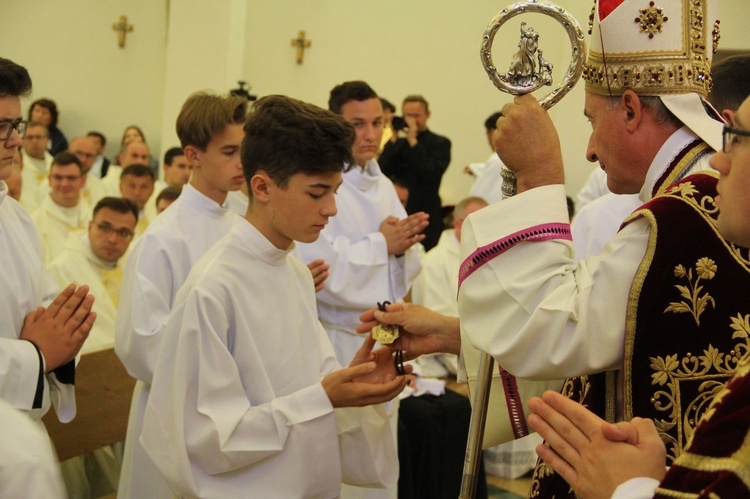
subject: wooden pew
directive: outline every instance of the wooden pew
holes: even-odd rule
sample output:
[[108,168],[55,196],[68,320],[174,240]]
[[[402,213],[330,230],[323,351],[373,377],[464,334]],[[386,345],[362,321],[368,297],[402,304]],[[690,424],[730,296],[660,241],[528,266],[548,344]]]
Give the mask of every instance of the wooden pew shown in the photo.
[[135,380],[129,375],[112,348],[83,355],[76,369],[76,397],[77,411],[76,416],[70,423],[64,424],[58,421],[54,410],[50,410],[43,419],[45,425],[61,461],[93,451],[106,445],[110,445],[125,439],[128,417]]

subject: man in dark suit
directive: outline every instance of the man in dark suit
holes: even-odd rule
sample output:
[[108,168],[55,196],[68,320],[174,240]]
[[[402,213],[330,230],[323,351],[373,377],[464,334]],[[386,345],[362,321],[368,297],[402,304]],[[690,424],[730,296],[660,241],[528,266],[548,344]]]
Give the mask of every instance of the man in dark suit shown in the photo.
[[394,136],[385,146],[378,160],[382,170],[392,181],[408,188],[409,192],[406,208],[408,214],[424,211],[430,215],[430,222],[424,233],[426,237],[422,243],[427,251],[436,245],[443,229],[441,200],[438,193],[442,176],[450,163],[451,143],[449,139],[431,132],[427,127],[427,122],[430,116],[429,105],[425,98],[420,95],[410,95],[403,100],[402,110],[407,127]]

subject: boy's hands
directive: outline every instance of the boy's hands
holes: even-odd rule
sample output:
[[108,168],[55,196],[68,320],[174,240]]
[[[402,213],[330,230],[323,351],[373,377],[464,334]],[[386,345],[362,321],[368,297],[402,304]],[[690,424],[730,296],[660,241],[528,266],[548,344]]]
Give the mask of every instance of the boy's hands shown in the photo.
[[[322,384],[331,402],[334,407],[358,407],[381,403],[391,400],[400,393],[411,380],[412,376],[397,376],[392,350],[381,348],[373,352],[375,341],[368,336],[349,366],[329,374],[322,380]],[[411,373],[411,366],[405,366],[406,371]]]
[[323,259],[318,259],[307,264],[307,266],[311,272],[313,279],[316,293],[324,289],[324,281],[328,278],[329,274],[330,265],[326,264]]

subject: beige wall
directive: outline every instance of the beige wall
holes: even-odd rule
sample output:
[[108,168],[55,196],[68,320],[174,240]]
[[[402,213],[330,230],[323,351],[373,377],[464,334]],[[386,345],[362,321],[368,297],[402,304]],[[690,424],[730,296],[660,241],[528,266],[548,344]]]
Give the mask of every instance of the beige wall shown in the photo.
[[[330,88],[344,80],[365,79],[383,96],[397,104],[408,93],[423,93],[431,103],[430,128],[453,140],[453,160],[440,189],[445,203],[455,203],[465,195],[472,180],[461,172],[464,165],[485,159],[490,152],[483,133],[483,120],[510,99],[496,90],[484,72],[478,54],[484,28],[506,2],[491,0],[427,0],[366,2],[355,0],[122,0],[118,2],[89,0],[3,0],[0,21],[0,54],[28,66],[35,83],[34,97],[47,96],[56,99],[62,110],[61,128],[70,136],[98,127],[116,144],[125,125],[136,122],[144,127],[150,144],[160,151],[177,143],[173,124],[183,100],[194,90],[209,89],[222,92],[235,87],[238,79],[248,80],[253,94],[284,93],[325,106]],[[594,167],[583,158],[590,127],[583,118],[583,88],[579,86],[550,112],[560,131],[566,168],[568,193],[574,194]],[[750,19],[750,3],[745,0],[720,0],[722,48],[750,49],[744,20]],[[568,41],[561,27],[536,15],[528,19],[542,34],[540,47],[557,68],[567,67]],[[495,37],[495,64],[501,69],[517,45],[519,18],[515,18]],[[136,26],[124,50],[118,48],[111,25],[123,13]],[[302,29],[313,42],[302,65],[295,64],[295,50],[289,42]],[[592,1],[557,0],[586,26]]]
[[[93,129],[103,132],[108,138],[108,156],[116,156],[122,134],[127,125],[136,124],[142,127],[150,145],[158,154],[160,147],[162,105],[163,99],[167,0],[129,0],[121,2],[89,0],[36,0],[31,2],[23,0],[1,0],[0,5],[0,55],[26,66],[33,80],[33,96],[24,102],[24,113],[31,100],[47,96],[56,101],[60,114],[59,126],[69,139]],[[124,50],[117,46],[117,35],[112,29],[112,24],[118,21],[121,14],[126,14],[135,31],[127,35],[127,45]]]

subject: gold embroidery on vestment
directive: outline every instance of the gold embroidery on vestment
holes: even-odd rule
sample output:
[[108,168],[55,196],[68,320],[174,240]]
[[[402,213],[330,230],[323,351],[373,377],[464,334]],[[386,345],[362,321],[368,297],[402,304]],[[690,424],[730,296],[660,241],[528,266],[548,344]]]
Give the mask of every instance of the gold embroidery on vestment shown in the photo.
[[[678,360],[678,354],[650,357],[652,373],[652,385],[658,385],[659,389],[654,392],[650,400],[657,412],[669,412],[665,419],[654,419],[654,423],[667,448],[668,461],[673,461],[681,455],[686,443],[690,441],[698,423],[703,418],[710,418],[713,413],[712,408],[716,397],[724,388],[727,380],[735,373],[741,361],[750,351],[750,314],[742,317],[740,313],[735,317],[731,318],[730,327],[734,332],[732,337],[744,339],[744,343],[739,343],[728,353],[721,352],[710,344],[699,356],[689,353]],[[683,395],[680,388],[683,383],[700,383],[698,387],[698,396],[687,404],[681,399]],[[668,433],[676,428],[677,438]]]
[[695,265],[696,274],[694,281],[692,268],[685,269],[682,264],[678,264],[674,270],[675,277],[681,278],[686,278],[688,282],[688,286],[678,284],[674,286],[680,292],[680,296],[686,300],[678,302],[671,302],[664,312],[683,313],[691,313],[697,325],[700,326],[700,316],[705,310],[709,303],[715,308],[716,304],[714,299],[708,292],[701,294],[704,286],[700,285],[701,280],[711,280],[715,276],[717,269],[715,262],[711,258],[703,257],[698,260]]

